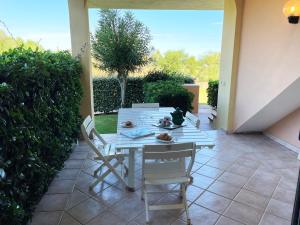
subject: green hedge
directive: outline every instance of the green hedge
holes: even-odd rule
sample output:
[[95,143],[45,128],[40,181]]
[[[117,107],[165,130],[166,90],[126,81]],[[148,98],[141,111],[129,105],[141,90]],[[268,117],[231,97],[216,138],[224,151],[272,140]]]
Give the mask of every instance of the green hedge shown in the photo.
[[[113,77],[108,77],[104,78],[96,78],[93,80],[94,102],[94,112],[101,112],[108,113],[119,109],[121,104],[120,90],[120,86],[117,78]],[[126,90],[125,101],[125,107],[131,107],[132,103],[141,103],[144,101],[143,84],[143,78],[128,78]]]
[[208,100],[208,104],[213,107],[217,107],[218,97],[218,91],[219,85],[219,81],[217,80],[213,81],[211,79],[208,83],[207,94]]
[[191,111],[193,108],[192,104],[194,96],[194,95],[186,90],[182,85],[182,84],[175,81],[162,81],[160,82],[154,82],[145,84],[144,90],[145,94],[145,102],[154,103],[152,102],[157,102],[163,107],[172,107],[176,108],[179,107],[184,113],[185,115],[186,111]]
[[193,84],[195,81],[193,77],[176,73],[172,73],[163,71],[151,71],[153,72],[149,72],[144,78],[144,82],[146,83],[150,82],[169,81],[174,81],[180,83]]
[[36,51],[17,48],[4,53],[0,55],[0,213],[0,224],[18,225],[25,224],[30,217],[36,204],[47,189],[57,170],[61,169],[71,150],[72,145],[77,138],[81,121],[79,109],[82,93],[80,81],[81,68],[79,62],[72,58],[68,52],[62,52],[52,53],[48,51]]

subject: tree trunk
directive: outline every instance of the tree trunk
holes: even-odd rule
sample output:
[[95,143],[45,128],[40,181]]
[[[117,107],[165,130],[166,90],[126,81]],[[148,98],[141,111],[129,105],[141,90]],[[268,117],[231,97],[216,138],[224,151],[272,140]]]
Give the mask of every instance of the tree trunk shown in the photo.
[[127,77],[125,74],[117,76],[119,77],[119,82],[121,90],[121,108],[124,108],[125,106],[125,95],[126,91]]

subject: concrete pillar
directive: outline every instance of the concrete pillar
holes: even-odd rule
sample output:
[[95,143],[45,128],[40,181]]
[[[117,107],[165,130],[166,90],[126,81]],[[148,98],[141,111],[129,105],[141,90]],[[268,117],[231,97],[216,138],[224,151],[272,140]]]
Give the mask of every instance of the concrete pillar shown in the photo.
[[217,127],[225,130],[229,132],[233,132],[233,124],[235,103],[236,85],[237,75],[239,60],[240,44],[240,40],[242,25],[242,20],[244,4],[244,0],[224,0],[224,17],[223,32],[222,43],[221,60],[220,79],[218,96],[217,121]]
[[71,42],[72,48],[72,56],[76,57],[80,56],[80,61],[83,69],[83,73],[81,79],[82,84],[84,93],[80,109],[81,115],[84,117],[88,115],[94,116],[93,97],[93,91],[91,71],[91,63],[90,36],[89,27],[88,8],[85,0],[68,0],[69,11],[70,25]]

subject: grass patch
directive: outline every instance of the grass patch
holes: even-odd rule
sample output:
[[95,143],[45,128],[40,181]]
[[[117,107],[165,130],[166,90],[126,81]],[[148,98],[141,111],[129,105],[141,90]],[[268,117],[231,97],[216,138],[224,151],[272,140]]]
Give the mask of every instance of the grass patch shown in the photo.
[[102,114],[104,115],[99,115],[95,116],[95,125],[96,129],[100,134],[115,133],[117,132],[117,114]]

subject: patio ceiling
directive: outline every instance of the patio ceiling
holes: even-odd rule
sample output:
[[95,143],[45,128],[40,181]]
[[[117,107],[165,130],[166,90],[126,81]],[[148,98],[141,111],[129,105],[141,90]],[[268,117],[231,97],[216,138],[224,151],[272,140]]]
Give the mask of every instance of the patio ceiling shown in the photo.
[[109,8],[132,9],[158,9],[162,10],[166,9],[171,10],[171,9],[186,10],[224,10],[224,0],[85,0],[88,7],[91,8]]

